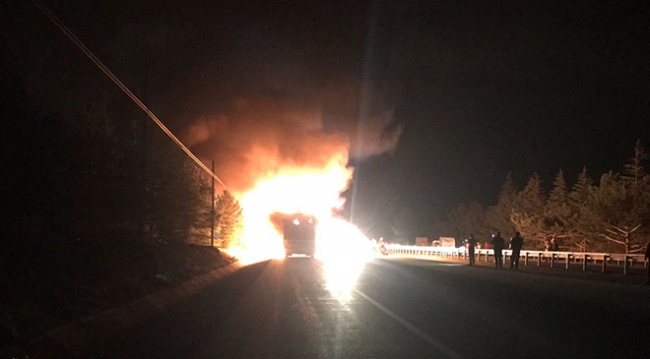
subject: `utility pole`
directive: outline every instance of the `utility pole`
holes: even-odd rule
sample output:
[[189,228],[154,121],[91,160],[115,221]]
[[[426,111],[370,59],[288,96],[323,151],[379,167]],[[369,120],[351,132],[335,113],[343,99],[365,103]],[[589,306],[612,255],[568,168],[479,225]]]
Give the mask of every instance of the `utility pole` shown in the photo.
[[[214,242],[215,210],[215,180],[214,176],[211,176],[212,190],[211,221],[211,247],[214,247]],[[215,169],[215,162],[216,161],[212,160],[212,173],[214,173]]]

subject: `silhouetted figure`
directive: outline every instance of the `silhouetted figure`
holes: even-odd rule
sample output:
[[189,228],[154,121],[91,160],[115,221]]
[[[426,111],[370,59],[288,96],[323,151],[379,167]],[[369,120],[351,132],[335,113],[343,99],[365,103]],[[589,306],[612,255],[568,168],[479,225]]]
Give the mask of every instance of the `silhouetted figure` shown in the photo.
[[645,279],[645,282],[642,283],[647,285],[650,284],[650,242],[648,242],[648,244],[645,248],[646,272],[647,271]]
[[523,246],[523,239],[518,231],[516,232],[514,237],[510,238],[510,247],[512,250],[510,269],[518,269],[520,254],[520,252]]
[[500,232],[497,232],[492,239],[491,242],[493,249],[494,253],[495,265],[496,268],[502,268],[503,259],[502,252],[505,246],[505,242],[503,238],[500,236]]
[[472,233],[471,235],[470,233],[468,240],[467,239],[468,248],[469,264],[470,266],[474,266],[475,262],[475,249],[477,242],[474,238]]
[[379,248],[379,250],[382,255],[388,255],[388,251],[386,247],[386,244],[383,238],[384,237],[380,237],[379,244],[378,242]]

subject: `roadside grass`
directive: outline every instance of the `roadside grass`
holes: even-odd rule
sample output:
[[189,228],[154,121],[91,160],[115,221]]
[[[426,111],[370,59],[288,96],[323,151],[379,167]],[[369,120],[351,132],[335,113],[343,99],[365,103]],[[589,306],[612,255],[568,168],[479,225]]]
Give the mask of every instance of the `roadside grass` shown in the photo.
[[230,264],[233,260],[214,248],[194,245],[174,244],[161,244],[151,245],[117,242],[109,244],[75,242],[53,248],[41,248],[30,253],[5,253],[0,256],[0,283],[2,290],[0,305],[0,346],[9,345],[70,321],[125,304],[143,296],[180,283],[193,277]]

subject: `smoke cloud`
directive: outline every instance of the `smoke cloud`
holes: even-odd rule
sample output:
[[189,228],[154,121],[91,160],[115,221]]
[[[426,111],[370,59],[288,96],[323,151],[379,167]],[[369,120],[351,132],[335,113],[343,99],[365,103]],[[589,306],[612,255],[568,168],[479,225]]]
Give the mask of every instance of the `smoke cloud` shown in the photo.
[[395,147],[402,129],[392,123],[392,112],[386,109],[359,115],[361,105],[353,103],[354,98],[343,92],[336,94],[324,92],[315,96],[317,100],[306,101],[284,95],[266,94],[240,98],[222,113],[201,117],[188,129],[183,137],[184,142],[201,158],[208,161],[214,159],[217,173],[231,189],[237,192],[249,189],[260,179],[272,176],[281,168],[292,167],[307,169],[323,168],[334,159],[341,161],[344,166],[350,157],[361,158],[389,151]]

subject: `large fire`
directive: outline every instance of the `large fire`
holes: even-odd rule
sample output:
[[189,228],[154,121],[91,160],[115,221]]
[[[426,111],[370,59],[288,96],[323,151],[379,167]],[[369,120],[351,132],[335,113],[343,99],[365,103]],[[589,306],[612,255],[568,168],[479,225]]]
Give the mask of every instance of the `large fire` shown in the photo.
[[371,242],[353,225],[335,215],[344,203],[340,198],[340,193],[347,188],[353,173],[351,168],[346,167],[347,153],[341,153],[334,156],[323,166],[283,166],[275,173],[260,179],[252,189],[239,194],[244,216],[244,230],[241,248],[232,249],[242,263],[251,263],[272,258],[283,258],[285,253],[282,234],[277,231],[271,220],[271,214],[280,212],[287,214],[300,213],[316,216],[318,223],[316,229],[316,256],[322,263],[327,289],[341,302],[348,301],[365,264],[372,256]]
[[[325,166],[318,167],[302,166],[287,166],[280,168],[277,172],[260,179],[252,189],[237,194],[244,212],[244,230],[241,247],[233,249],[242,262],[249,263],[267,259],[284,257],[282,234],[277,231],[270,219],[271,213],[300,213],[313,215],[318,219],[317,234],[317,257],[323,260],[344,256],[353,251],[355,256],[363,256],[370,243],[366,237],[350,223],[336,217],[336,210],[341,208],[343,204],[339,194],[346,189],[353,173],[351,168],[346,167],[347,153],[335,154]],[[361,252],[354,249],[363,249]]]
[[[327,276],[350,280],[353,268],[362,268],[357,263],[364,263],[370,254],[370,242],[356,227],[336,216],[342,208],[341,192],[347,189],[353,174],[353,169],[347,166],[351,147],[357,159],[387,151],[394,147],[401,131],[399,127],[389,126],[388,117],[381,108],[367,108],[363,111],[356,105],[369,104],[353,96],[341,95],[334,97],[337,101],[308,101],[302,94],[298,100],[281,94],[262,94],[237,100],[222,113],[197,120],[188,131],[185,140],[187,144],[207,158],[213,159],[217,165],[216,172],[222,176],[243,208],[244,221],[240,247],[228,249],[242,262],[250,263],[267,259],[285,257],[283,236],[272,221],[272,215],[300,213],[316,217],[318,224],[316,228],[316,257],[322,261]],[[335,282],[327,280],[338,291],[350,284],[345,281]],[[323,114],[327,114],[328,126],[324,125]],[[360,113],[377,113],[359,118]]]

